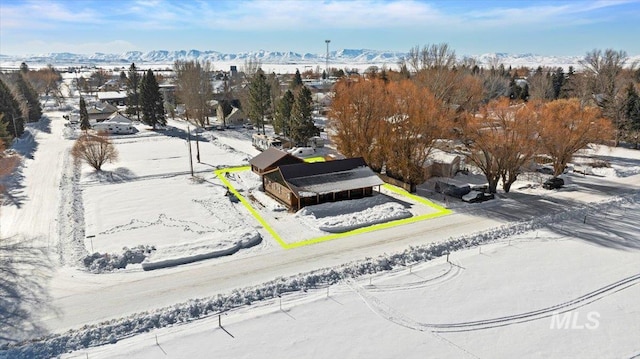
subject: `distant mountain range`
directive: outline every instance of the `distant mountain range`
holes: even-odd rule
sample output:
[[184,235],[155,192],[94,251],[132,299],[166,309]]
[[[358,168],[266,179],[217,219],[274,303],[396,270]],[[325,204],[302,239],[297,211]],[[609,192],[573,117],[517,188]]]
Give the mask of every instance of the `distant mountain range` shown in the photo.
[[[169,65],[178,60],[208,60],[214,63],[236,63],[241,66],[246,59],[255,59],[264,64],[279,64],[283,65],[310,64],[317,65],[324,64],[326,60],[326,54],[299,53],[295,52],[265,51],[231,53],[223,53],[215,51],[183,50],[177,51],[155,50],[150,52],[131,51],[119,54],[95,53],[90,55],[69,53],[50,53],[46,54],[18,56],[0,55],[0,61],[5,67],[25,62],[29,64],[50,64],[59,66],[88,65],[102,66],[111,65],[118,65],[123,66],[131,63],[142,64]],[[583,56],[549,56],[530,54],[487,53],[489,54],[467,56],[475,59],[482,65],[502,64],[515,67],[524,66],[528,67],[547,66],[568,68],[568,66],[580,67],[579,63]],[[402,52],[373,50],[363,49],[344,49],[330,52],[329,61],[331,66],[350,65],[395,65],[408,53]],[[635,56],[630,59],[634,61],[640,60],[640,56]]]

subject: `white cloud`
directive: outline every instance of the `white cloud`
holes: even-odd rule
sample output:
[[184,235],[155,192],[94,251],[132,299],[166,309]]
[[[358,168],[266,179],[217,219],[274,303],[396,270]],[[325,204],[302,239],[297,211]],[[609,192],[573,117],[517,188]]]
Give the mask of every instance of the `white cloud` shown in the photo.
[[103,42],[92,42],[78,43],[56,42],[32,41],[25,44],[25,47],[29,48],[38,49],[38,52],[29,54],[30,55],[35,55],[48,53],[59,52],[61,48],[66,52],[80,54],[92,54],[97,52],[106,53],[114,53],[116,54],[128,51],[133,51],[139,49],[133,44],[124,40],[113,40],[115,41]]

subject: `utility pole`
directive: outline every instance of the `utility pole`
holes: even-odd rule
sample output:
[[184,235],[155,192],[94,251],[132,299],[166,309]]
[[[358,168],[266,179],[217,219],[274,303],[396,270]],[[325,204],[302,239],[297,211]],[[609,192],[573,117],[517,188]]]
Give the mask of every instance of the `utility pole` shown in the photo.
[[[17,129],[15,119],[15,114],[12,113],[12,117],[13,127],[14,137],[17,138],[19,137],[17,131]],[[18,117],[19,119],[22,117]]]
[[327,78],[328,80],[329,76],[328,66],[329,62],[329,44],[331,40],[325,40],[326,46],[326,63],[325,70]]
[[188,124],[187,125],[188,142],[189,152],[190,168],[192,177],[194,176],[193,167],[192,154],[190,138],[190,128]]

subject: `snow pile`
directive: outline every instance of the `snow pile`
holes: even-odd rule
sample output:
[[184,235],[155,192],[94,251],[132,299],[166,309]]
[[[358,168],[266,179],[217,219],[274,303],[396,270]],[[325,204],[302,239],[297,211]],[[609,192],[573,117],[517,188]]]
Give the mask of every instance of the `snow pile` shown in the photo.
[[262,239],[260,235],[256,230],[242,233],[219,233],[213,234],[211,238],[161,247],[147,257],[142,264],[143,270],[149,270],[179,265],[212,258],[234,254],[241,249],[251,247],[260,243]]
[[380,195],[355,200],[325,203],[306,207],[297,212],[295,216],[303,221],[313,228],[332,233],[340,233],[367,226],[412,217],[412,213],[401,204],[393,201],[389,197]]
[[145,246],[141,245],[130,249],[124,246],[122,254],[104,254],[96,252],[87,256],[83,259],[83,263],[88,270],[94,273],[100,273],[119,269],[123,269],[130,264],[138,264],[144,261],[146,257],[156,250],[154,246]]
[[566,220],[579,218],[593,211],[605,211],[612,208],[618,208],[628,203],[640,201],[640,194],[627,198],[616,198],[612,200],[591,205],[587,205],[555,215],[550,215],[523,222],[514,223],[486,231],[419,247],[411,247],[400,253],[381,256],[332,268],[327,268],[285,278],[280,278],[256,286],[244,288],[210,298],[196,299],[153,311],[134,314],[127,317],[90,325],[63,333],[53,334],[36,341],[0,346],[0,358],[37,358],[52,357],[70,351],[117,342],[118,340],[155,329],[188,322],[261,301],[275,298],[282,294],[307,290],[311,288],[320,288],[354,278],[433,259],[454,251],[502,239]]

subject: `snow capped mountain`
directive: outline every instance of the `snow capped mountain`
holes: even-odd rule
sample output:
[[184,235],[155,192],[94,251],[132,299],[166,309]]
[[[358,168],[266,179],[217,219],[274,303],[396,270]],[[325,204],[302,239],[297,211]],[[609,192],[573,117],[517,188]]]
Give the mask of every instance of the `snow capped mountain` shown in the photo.
[[[192,49],[175,51],[163,50],[155,50],[147,52],[135,51],[130,51],[118,54],[99,53],[89,54],[76,54],[67,52],[20,56],[0,55],[3,65],[25,62],[31,65],[35,63],[58,65],[94,65],[103,66],[112,64],[121,65],[131,63],[144,64],[169,65],[178,60],[191,60],[210,61],[214,63],[227,62],[236,62],[240,64],[249,59],[255,59],[264,64],[272,64],[293,65],[298,64],[317,65],[326,62],[326,53],[317,54],[288,51],[271,51],[263,50],[233,53],[223,53],[211,50],[203,51]],[[468,57],[477,60],[480,65],[488,67],[501,64],[505,66],[534,68],[539,66],[562,67],[566,69],[571,66],[577,69],[581,67],[580,62],[584,55],[570,56],[548,56],[528,53],[522,54],[511,54],[498,52],[478,55],[464,56],[458,58]],[[329,52],[329,62],[335,65],[385,65],[392,67],[408,54],[406,52],[388,51],[365,49],[342,49]],[[640,56],[630,56],[628,63],[640,61]]]

